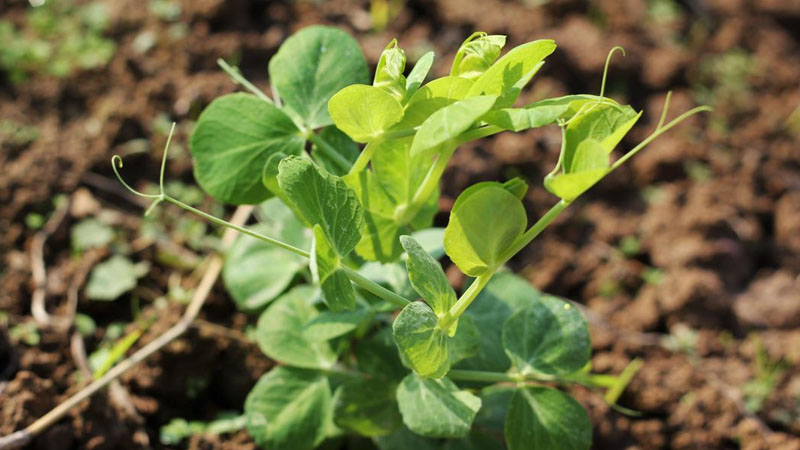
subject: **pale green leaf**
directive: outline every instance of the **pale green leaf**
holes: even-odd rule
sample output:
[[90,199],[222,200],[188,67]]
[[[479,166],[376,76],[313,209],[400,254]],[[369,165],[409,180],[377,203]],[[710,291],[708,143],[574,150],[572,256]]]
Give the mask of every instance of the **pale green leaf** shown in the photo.
[[608,168],[609,164],[609,156],[605,148],[596,140],[590,138],[583,141],[578,145],[570,166],[569,168],[565,167],[564,173],[578,173],[591,170],[598,169]]
[[328,104],[329,112],[336,126],[356,142],[367,142],[380,138],[385,131],[402,119],[403,113],[403,107],[397,99],[383,89],[367,85],[357,84],[346,87],[334,95]]
[[433,258],[438,259],[445,255],[443,242],[445,229],[438,227],[432,227],[419,230],[412,233],[411,237],[419,243],[425,251],[426,253],[430,254]]
[[444,241],[446,253],[462,272],[470,276],[478,276],[489,270],[496,270],[502,262],[501,256],[523,233],[527,224],[527,217],[521,201],[499,183],[479,183],[462,192],[452,208],[448,225],[445,231]]
[[594,185],[609,173],[609,168],[587,170],[582,172],[565,174],[561,173],[552,177],[546,177],[544,181],[544,185],[548,191],[561,198],[567,201],[572,201]]
[[408,100],[415,94],[426,78],[434,61],[434,52],[430,51],[419,58],[406,79],[406,90],[405,99]]
[[523,108],[504,108],[491,111],[482,118],[486,122],[504,129],[517,132],[532,128],[540,127],[556,123],[560,120],[569,120],[583,106],[592,101],[600,100],[600,97],[588,95],[571,95],[562,97],[547,99],[533,103]]
[[481,406],[481,399],[465,390],[459,390],[457,386],[447,378],[436,380],[422,377],[412,373],[403,379],[397,390],[397,400],[404,424],[412,431],[425,437],[450,438],[465,436],[469,431],[476,414]]
[[405,106],[403,120],[394,128],[401,129],[409,129],[420,125],[435,112],[465,97],[473,82],[464,78],[456,77],[443,77],[432,81],[424,85],[413,95],[409,99]]
[[81,221],[72,227],[70,231],[72,248],[79,251],[95,248],[103,247],[110,243],[114,235],[113,230],[108,226],[96,219],[90,218]]
[[427,253],[418,242],[409,236],[401,236],[400,241],[408,256],[406,264],[410,281],[416,291],[428,304],[433,310],[436,315],[440,317],[447,313],[456,301],[456,295],[449,282],[439,262]]
[[197,181],[206,192],[219,201],[235,204],[255,204],[270,197],[271,193],[262,183],[262,170],[270,156],[277,153],[291,155],[301,153],[305,141],[292,121],[281,109],[250,94],[239,93],[223,96],[213,101],[201,114],[190,138],[190,149],[195,161],[194,173]]
[[327,379],[317,372],[287,367],[276,367],[262,377],[248,395],[244,407],[247,420],[247,430],[257,444],[264,448],[275,449],[312,450],[325,439],[326,432],[332,420],[331,413],[331,393]]
[[308,159],[290,156],[279,163],[278,183],[292,203],[309,224],[320,224],[329,242],[340,256],[345,256],[353,249],[360,239],[363,222],[362,209],[354,192],[341,179],[317,167]]
[[515,368],[523,374],[561,375],[576,372],[587,364],[591,355],[591,345],[586,321],[578,309],[569,303],[551,296],[542,296],[532,305],[518,311],[508,318],[503,325],[502,340],[505,351]]
[[497,109],[512,106],[525,84],[531,79],[543,62],[544,58],[550,55],[556,48],[555,42],[551,40],[538,40],[515,47],[498,60],[478,78],[468,92],[467,97],[471,97],[479,95],[490,95],[499,97],[495,105]]
[[336,357],[327,342],[314,340],[307,337],[304,331],[307,323],[319,314],[312,303],[319,295],[317,290],[307,285],[303,285],[294,288],[273,302],[259,319],[256,334],[256,340],[264,354],[277,361],[299,367],[308,368],[329,368],[336,362]]
[[353,311],[338,312],[328,311],[324,311],[306,323],[304,331],[304,335],[308,338],[315,341],[327,341],[346,334],[354,330],[361,324],[367,320],[370,316],[369,310],[364,308],[360,308]]
[[331,310],[335,312],[354,309],[356,301],[354,290],[350,281],[342,269],[341,264],[341,257],[329,242],[321,226],[317,224],[313,229],[314,237],[310,262],[310,267],[315,284],[320,285],[325,302]]
[[286,108],[303,121],[306,127],[313,129],[332,124],[326,105],[333,95],[350,84],[369,84],[369,73],[365,59],[357,42],[345,32],[335,28],[322,26],[309,26],[290,36],[281,46],[269,63],[270,83],[280,96]]
[[131,262],[128,258],[119,255],[115,255],[107,260],[99,264],[93,268],[86,285],[85,292],[88,298],[92,300],[110,301],[135,288],[137,284],[138,279],[145,275],[149,269],[149,264],[145,263],[135,264]]
[[456,138],[462,133],[466,131],[482,116],[491,109],[497,98],[496,96],[478,96],[458,101],[442,108],[433,113],[423,122],[412,143],[410,152],[412,156],[426,154],[449,141]]
[[355,432],[363,436],[382,436],[390,434],[402,426],[402,421],[395,398],[396,385],[392,383],[387,383],[383,380],[373,379],[363,379],[347,382],[338,387],[334,396],[334,420],[336,425]]
[[600,143],[607,153],[611,152],[638,120],[642,113],[637,113],[630,106],[604,105],[595,106],[575,117],[566,128],[563,155],[563,168],[572,168],[572,161],[579,145],[587,139],[592,139]]
[[591,447],[592,429],[588,415],[581,405],[565,393],[547,387],[537,386],[526,386],[517,390],[511,400],[505,426],[506,441],[509,450],[551,449],[556,450],[587,450]]
[[432,309],[423,302],[412,302],[403,309],[393,323],[393,333],[400,355],[409,366],[417,373],[424,377],[441,378],[450,370],[450,359],[447,334],[438,327],[438,320]]

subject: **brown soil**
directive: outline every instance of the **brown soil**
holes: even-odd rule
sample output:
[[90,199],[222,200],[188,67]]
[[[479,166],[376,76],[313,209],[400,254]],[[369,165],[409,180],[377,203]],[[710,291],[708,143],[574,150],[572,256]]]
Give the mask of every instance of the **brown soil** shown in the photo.
[[[614,59],[608,93],[646,112],[629,144],[645,136],[658,116],[667,90],[674,90],[672,111],[684,111],[701,100],[714,102],[715,114],[696,118],[669,133],[590,192],[512,263],[539,288],[584,303],[592,326],[595,371],[618,374],[633,357],[646,362],[620,401],[642,415],[629,417],[608,407],[597,394],[579,389],[574,392],[593,415],[596,449],[800,449],[800,157],[798,113],[800,102],[800,3],[780,0],[716,0],[671,2],[638,0],[554,0],[537,7],[501,0],[410,1],[386,31],[369,31],[368,1],[290,2],[183,0],[180,21],[188,26],[185,37],[174,37],[168,23],[151,16],[139,0],[112,1],[112,33],[120,48],[108,67],[59,79],[38,76],[16,87],[0,78],[0,117],[39,128],[40,138],[25,146],[0,141],[0,254],[0,306],[10,326],[30,321],[31,279],[29,249],[33,233],[22,221],[28,213],[49,213],[53,195],[66,192],[78,204],[46,245],[48,308],[53,314],[64,310],[70,281],[86,269],[70,255],[68,227],[88,212],[94,214],[93,201],[116,214],[116,223],[134,240],[142,206],[120,192],[111,178],[109,156],[131,150],[134,143],[160,148],[165,138],[154,120],[161,114],[179,123],[177,142],[185,144],[192,120],[211,99],[236,88],[214,63],[218,57],[239,58],[245,75],[259,85],[266,85],[266,62],[292,30],[313,23],[337,24],[356,35],[373,64],[387,41],[396,36],[412,58],[431,48],[437,51],[436,75],[442,75],[461,40],[474,29],[507,34],[511,45],[543,37],[555,38],[560,47],[544,68],[528,98],[598,91],[606,53],[614,44],[626,47],[627,57]],[[98,395],[40,437],[30,448],[159,448],[158,428],[176,416],[207,421],[221,411],[239,409],[249,388],[271,365],[251,344],[196,328],[121,380],[134,411],[107,395]],[[77,389],[67,333],[42,331],[40,344],[32,347],[0,337],[0,436],[25,426]],[[556,128],[504,135],[459,150],[445,179],[443,210],[467,184],[520,175],[532,182],[526,205],[533,219],[554,202],[538,183],[556,161],[560,136]],[[235,311],[219,287],[202,313],[205,319],[239,331],[254,320]],[[157,177],[159,151],[126,157],[125,174],[136,187]],[[128,301],[102,304],[80,300],[79,311],[94,316],[100,325],[131,319]],[[748,382],[764,377],[758,358],[780,367],[759,408],[748,409]],[[244,432],[224,438],[192,438],[189,448],[254,448]],[[157,263],[143,282],[152,292],[164,293],[172,269]],[[182,307],[173,304],[136,345],[144,345],[176,320]],[[190,162],[184,157],[169,162],[170,177],[192,182]],[[0,3],[0,16],[17,21],[28,2],[17,0]],[[747,57],[737,79],[735,66],[713,67],[740,49]],[[137,51],[133,40],[143,32],[152,33],[157,43],[145,52]],[[675,5],[677,14],[652,14],[655,3]],[[156,248],[145,248],[135,259],[156,261]],[[153,313],[152,297],[143,296],[143,313]],[[90,350],[103,337],[100,331],[86,341]]]

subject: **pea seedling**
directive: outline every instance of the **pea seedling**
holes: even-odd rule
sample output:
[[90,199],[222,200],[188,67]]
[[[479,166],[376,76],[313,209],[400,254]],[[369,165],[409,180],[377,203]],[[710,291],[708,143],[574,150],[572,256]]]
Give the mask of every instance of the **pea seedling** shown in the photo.
[[[251,93],[234,93],[215,100],[202,112],[190,140],[197,182],[215,199],[232,204],[258,204],[259,224],[251,228],[234,226],[174,198],[162,192],[148,196],[157,204],[164,200],[245,234],[228,252],[223,275],[228,290],[240,309],[261,313],[255,335],[262,352],[279,363],[256,384],[244,404],[247,429],[259,445],[269,449],[307,450],[351,433],[372,438],[379,448],[431,448],[588,449],[593,430],[585,409],[558,386],[576,383],[609,390],[614,402],[632,373],[619,377],[590,373],[590,341],[586,320],[572,303],[541,293],[502,267],[541,233],[571,202],[661,134],[706,107],[696,108],[665,124],[666,106],[654,133],[612,164],[610,154],[642,114],[603,95],[571,95],[514,107],[517,98],[556,47],[551,39],[528,42],[500,56],[506,37],[476,32],[460,46],[448,76],[424,83],[435,57],[429,52],[405,75],[406,56],[395,40],[385,47],[370,85],[367,64],[355,40],[340,30],[314,25],[288,38],[268,65],[274,99],[261,92],[225,62],[219,64]],[[522,200],[529,186],[522,179],[477,183],[459,194],[444,230],[429,227],[438,209],[439,183],[450,158],[461,144],[508,130],[516,132],[549,125],[561,127],[563,139],[558,162],[543,184],[559,201],[530,227]],[[472,281],[459,296],[450,285],[438,260],[444,253]]]

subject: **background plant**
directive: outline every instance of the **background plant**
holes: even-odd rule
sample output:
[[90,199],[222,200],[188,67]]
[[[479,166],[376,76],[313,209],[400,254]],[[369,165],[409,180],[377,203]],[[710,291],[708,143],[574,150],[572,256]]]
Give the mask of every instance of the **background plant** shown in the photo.
[[[541,101],[516,109],[515,100],[556,47],[552,40],[539,40],[516,47],[499,58],[506,38],[476,32],[461,45],[448,76],[424,84],[434,58],[429,52],[405,75],[405,54],[393,40],[384,51],[370,85],[366,63],[355,41],[337,29],[310,26],[287,40],[269,64],[273,100],[224,63],[223,68],[252,93],[227,95],[212,102],[199,119],[190,141],[198,183],[215,199],[232,204],[259,204],[264,223],[250,229],[229,224],[165,194],[162,169],[160,193],[139,195],[174,204],[245,234],[226,257],[225,282],[239,307],[260,313],[256,338],[263,352],[282,364],[261,378],[248,397],[244,410],[249,433],[265,448],[309,449],[348,433],[369,436],[382,448],[407,448],[421,441],[433,448],[497,448],[504,441],[508,448],[589,448],[592,428],[584,408],[555,386],[574,383],[609,388],[608,400],[615,401],[631,373],[618,377],[590,374],[590,344],[586,323],[574,304],[540,293],[502,267],[550,224],[576,198],[666,130],[703,108],[696,108],[665,124],[666,106],[654,133],[612,164],[609,155],[642,115],[603,96],[575,95]],[[522,179],[475,184],[458,197],[445,230],[429,228],[437,209],[438,185],[447,163],[459,145],[506,130],[515,131],[557,124],[564,135],[559,161],[543,185],[560,200],[530,227],[521,200],[528,187]],[[444,253],[472,281],[459,295],[451,288],[437,259]]]

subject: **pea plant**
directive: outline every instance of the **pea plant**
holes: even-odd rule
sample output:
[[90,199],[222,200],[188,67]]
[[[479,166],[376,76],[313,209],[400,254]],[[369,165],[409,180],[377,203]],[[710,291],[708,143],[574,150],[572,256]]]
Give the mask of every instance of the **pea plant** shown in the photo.
[[[197,182],[213,198],[228,204],[257,204],[258,225],[246,228],[225,222],[164,193],[148,194],[156,206],[164,200],[243,234],[227,253],[222,277],[231,296],[241,310],[260,314],[255,337],[263,353],[280,364],[260,379],[244,404],[247,431],[264,449],[315,449],[328,440],[345,440],[358,435],[371,439],[380,449],[588,449],[593,430],[586,410],[560,387],[578,384],[605,390],[605,399],[613,405],[635,369],[633,365],[618,376],[591,373],[589,332],[584,317],[571,302],[541,293],[503,266],[540,234],[569,204],[666,130],[706,107],[696,108],[665,124],[666,108],[653,134],[613,163],[610,154],[642,114],[603,95],[570,95],[515,107],[517,98],[556,47],[552,40],[538,40],[515,47],[500,57],[506,37],[476,32],[462,43],[448,75],[425,83],[435,56],[429,52],[405,75],[406,56],[395,40],[385,47],[371,84],[367,64],[355,40],[337,28],[307,27],[286,40],[268,65],[273,97],[263,93],[222,60],[219,64],[249,92],[218,97],[201,113],[190,139]],[[446,229],[430,227],[438,209],[439,183],[450,158],[462,144],[508,130],[515,132],[551,125],[559,126],[564,136],[557,165],[544,179],[544,187],[557,198],[552,209],[530,225],[522,200],[529,186],[521,178],[475,184],[457,196]],[[445,256],[471,281],[460,294],[452,288],[438,260]],[[122,161],[114,157],[115,173]]]

